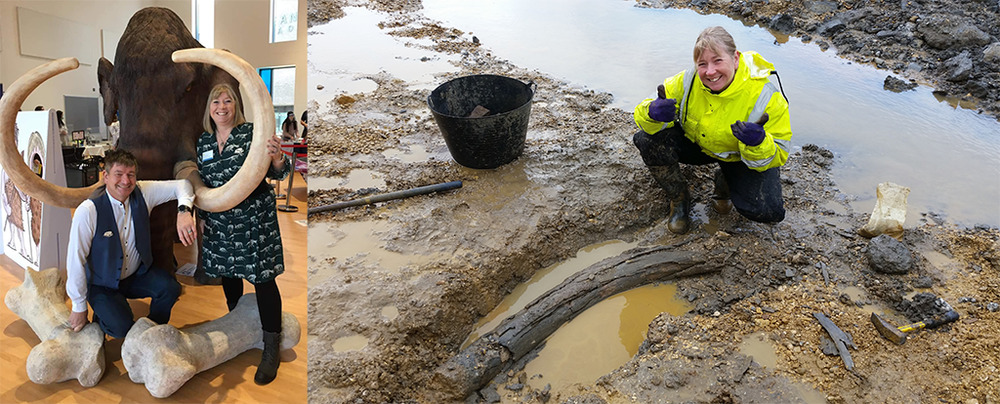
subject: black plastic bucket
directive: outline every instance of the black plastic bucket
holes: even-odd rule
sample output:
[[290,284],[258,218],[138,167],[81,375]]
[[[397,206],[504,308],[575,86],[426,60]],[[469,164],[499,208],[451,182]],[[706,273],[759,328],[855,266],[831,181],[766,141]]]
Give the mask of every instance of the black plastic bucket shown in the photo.
[[[533,82],[525,83],[512,78],[495,75],[473,75],[453,79],[437,87],[428,97],[428,104],[453,158],[460,164],[469,168],[486,169],[495,168],[513,161],[522,153],[525,143],[528,123],[535,86]],[[478,106],[490,111],[484,116],[478,117],[471,116]]]

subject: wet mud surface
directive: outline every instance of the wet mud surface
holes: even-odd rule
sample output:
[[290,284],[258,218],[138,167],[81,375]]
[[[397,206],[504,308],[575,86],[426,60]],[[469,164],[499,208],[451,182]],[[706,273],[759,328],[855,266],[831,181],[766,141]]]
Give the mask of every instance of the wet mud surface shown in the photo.
[[[310,25],[338,16],[346,6],[366,6],[386,13],[382,28],[402,39],[431,39],[427,49],[458,56],[459,71],[439,80],[484,72],[537,83],[525,151],[519,160],[495,170],[472,170],[454,164],[426,105],[427,90],[415,90],[386,72],[365,76],[379,84],[375,92],[337,96],[323,115],[312,114],[310,158],[311,177],[345,176],[353,170],[367,169],[383,174],[385,188],[355,190],[340,188],[309,192],[310,207],[446,181],[463,180],[461,190],[310,216],[309,395],[311,402],[449,402],[448,394],[433,388],[433,370],[457,352],[476,321],[537,270],[566,259],[584,246],[606,240],[640,241],[640,245],[675,244],[682,250],[725,258],[721,273],[678,281],[678,294],[695,308],[681,317],[663,314],[653,321],[639,353],[621,368],[572,392],[530,388],[524,380],[541,377],[516,370],[472,397],[471,401],[611,403],[628,402],[684,402],[814,402],[816,397],[831,402],[998,402],[1000,330],[1000,229],[958,227],[925,213],[919,227],[906,229],[902,242],[912,254],[913,264],[906,274],[885,274],[870,269],[867,253],[870,241],[856,234],[871,212],[854,212],[830,175],[833,153],[810,144],[795,148],[782,172],[787,218],[778,225],[755,224],[734,213],[720,217],[708,207],[712,169],[684,167],[695,204],[693,230],[679,237],[665,230],[666,198],[650,177],[630,140],[635,128],[630,112],[608,107],[611,96],[507,63],[468,34],[421,17],[418,2],[310,1]],[[953,305],[963,318],[938,329],[917,331],[900,347],[879,336],[868,319],[871,305],[899,310],[895,323],[917,321],[926,312],[906,298],[915,292],[933,293]],[[355,237],[335,229],[358,223],[370,223],[381,250],[410,257],[413,263],[391,271],[378,265],[379,253],[323,257],[313,249]],[[840,357],[823,354],[823,330],[812,313],[823,313],[854,338],[853,371],[847,371]],[[737,348],[744,337],[760,332],[775,350],[776,366],[765,368]],[[835,12],[808,15],[794,6],[773,2],[750,2],[753,18],[770,18],[772,12],[790,13],[794,20],[821,21]],[[391,149],[406,151],[417,148],[428,152],[426,161],[406,162],[382,152]],[[887,11],[900,4],[832,2],[841,11],[865,6]],[[368,341],[343,350],[335,343],[360,337]],[[946,5],[928,1],[922,8],[947,9]],[[932,69],[924,69],[921,77],[937,81]],[[996,3],[968,2],[989,10]],[[966,12],[973,25],[981,13]]]

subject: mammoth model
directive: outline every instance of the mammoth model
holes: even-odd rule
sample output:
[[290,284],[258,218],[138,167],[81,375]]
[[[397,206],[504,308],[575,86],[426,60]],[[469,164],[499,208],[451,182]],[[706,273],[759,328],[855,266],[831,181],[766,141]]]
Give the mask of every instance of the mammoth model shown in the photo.
[[[98,78],[104,102],[105,120],[109,125],[117,112],[120,123],[120,138],[118,147],[134,154],[139,162],[138,179],[161,179],[188,178],[195,188],[197,208],[214,212],[230,209],[247,197],[262,180],[270,161],[265,149],[267,138],[275,133],[274,115],[268,91],[252,66],[229,52],[204,48],[193,38],[180,18],[169,9],[151,7],[140,10],[132,17],[119,42],[114,64],[103,58],[99,61]],[[203,130],[202,121],[209,92],[218,83],[242,84],[255,121],[251,150],[243,166],[230,182],[219,188],[207,188],[198,175],[194,161],[196,140]],[[27,194],[46,203],[73,209],[89,196],[100,184],[85,188],[62,188],[43,181],[24,164],[14,144],[16,114],[26,97],[44,81],[60,73],[77,68],[79,64],[75,58],[64,58],[47,63],[26,73],[9,87],[0,101],[0,162],[13,182]],[[163,268],[175,268],[173,253],[176,204],[163,204],[151,213],[151,240],[154,264]]]

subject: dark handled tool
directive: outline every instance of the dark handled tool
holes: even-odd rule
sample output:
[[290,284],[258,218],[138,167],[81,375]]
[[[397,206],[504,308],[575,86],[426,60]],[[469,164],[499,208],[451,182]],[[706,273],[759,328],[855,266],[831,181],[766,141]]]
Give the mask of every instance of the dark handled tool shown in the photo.
[[955,310],[949,310],[943,314],[930,319],[912,324],[896,327],[880,317],[876,313],[872,313],[871,320],[873,324],[882,336],[898,345],[904,344],[907,339],[907,333],[924,328],[932,329],[958,320],[960,316]]
[[308,215],[335,210],[398,199],[454,189],[462,187],[462,181],[454,181],[450,182],[419,187],[411,189],[370,196],[358,199],[321,206],[308,208]]

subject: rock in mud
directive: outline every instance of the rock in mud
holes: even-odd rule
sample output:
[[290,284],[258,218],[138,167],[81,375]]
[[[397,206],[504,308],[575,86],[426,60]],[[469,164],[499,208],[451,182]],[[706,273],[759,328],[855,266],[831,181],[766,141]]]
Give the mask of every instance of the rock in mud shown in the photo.
[[945,68],[950,72],[946,74],[946,78],[948,81],[957,82],[968,80],[973,70],[973,62],[968,51],[963,51],[958,55],[947,60],[944,63]]
[[772,17],[769,24],[770,28],[785,34],[791,34],[795,29],[795,23],[794,19],[791,15],[785,14],[778,14]]
[[943,315],[952,308],[945,301],[934,294],[925,292],[913,296],[912,300],[905,299],[901,301],[898,308],[909,320],[914,322],[921,321],[934,317],[938,317]]
[[837,2],[833,1],[806,1],[805,4],[806,9],[811,12],[817,14],[823,14],[835,11],[837,10],[838,6]]
[[996,42],[984,48],[983,52],[984,60],[989,63],[1000,64],[1000,42]]
[[867,254],[870,268],[877,272],[891,274],[904,274],[908,272],[912,266],[913,260],[912,254],[908,248],[901,242],[887,235],[883,234],[872,239],[869,244]]
[[915,89],[918,85],[916,83],[905,81],[892,76],[887,76],[884,82],[884,89],[890,91],[898,93]]
[[819,26],[816,30],[817,33],[821,35],[832,36],[838,32],[842,31],[846,28],[846,24],[842,20],[838,18],[834,18],[825,22]]
[[571,397],[562,402],[565,404],[607,404],[607,401],[600,397],[592,393],[581,395]]
[[985,46],[990,43],[990,36],[975,26],[967,22],[960,22],[955,19],[935,16],[921,19],[917,27],[917,32],[929,46],[939,49],[963,49],[971,47]]

